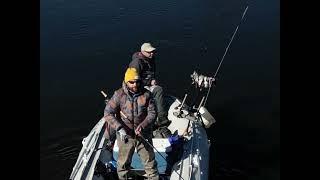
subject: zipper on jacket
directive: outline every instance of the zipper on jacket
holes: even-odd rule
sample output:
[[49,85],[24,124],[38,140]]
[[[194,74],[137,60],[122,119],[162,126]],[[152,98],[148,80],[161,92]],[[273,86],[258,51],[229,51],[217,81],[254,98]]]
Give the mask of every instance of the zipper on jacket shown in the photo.
[[133,97],[131,102],[132,106],[132,111],[131,109],[132,116],[132,122],[134,137],[135,140],[136,138],[135,130],[134,121],[134,99]]

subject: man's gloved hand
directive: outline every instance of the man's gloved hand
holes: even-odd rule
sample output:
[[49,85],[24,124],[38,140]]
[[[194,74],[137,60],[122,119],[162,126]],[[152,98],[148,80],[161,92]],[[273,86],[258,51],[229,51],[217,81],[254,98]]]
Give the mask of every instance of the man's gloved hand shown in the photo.
[[122,128],[118,130],[119,136],[120,136],[120,140],[124,142],[127,142],[127,135],[126,131]]
[[135,134],[137,135],[141,135],[141,133],[143,129],[141,125],[138,125],[136,129],[135,130]]

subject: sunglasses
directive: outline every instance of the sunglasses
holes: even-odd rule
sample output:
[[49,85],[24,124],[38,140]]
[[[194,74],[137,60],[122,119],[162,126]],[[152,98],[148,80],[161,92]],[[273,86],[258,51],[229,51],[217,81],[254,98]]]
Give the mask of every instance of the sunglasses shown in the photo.
[[137,84],[141,82],[138,80],[136,81],[128,81],[128,83],[132,84],[136,83]]

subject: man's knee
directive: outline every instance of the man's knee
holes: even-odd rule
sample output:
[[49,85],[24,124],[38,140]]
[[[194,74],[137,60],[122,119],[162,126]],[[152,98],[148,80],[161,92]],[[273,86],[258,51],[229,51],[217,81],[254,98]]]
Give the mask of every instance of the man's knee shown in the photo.
[[155,85],[152,89],[151,87],[152,91],[151,92],[155,94],[162,94],[163,92],[163,88],[161,86]]

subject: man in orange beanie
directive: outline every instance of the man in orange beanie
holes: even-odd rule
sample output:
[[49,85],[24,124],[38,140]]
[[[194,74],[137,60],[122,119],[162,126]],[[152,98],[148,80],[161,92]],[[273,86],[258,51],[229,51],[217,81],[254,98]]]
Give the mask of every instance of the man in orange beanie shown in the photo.
[[[119,179],[127,179],[135,147],[144,165],[146,174],[148,179],[152,179],[159,180],[159,174],[157,168],[157,163],[155,159],[155,155],[153,149],[149,144],[144,142],[144,138],[152,143],[152,130],[156,117],[156,113],[154,101],[150,91],[142,87],[140,77],[135,68],[128,68],[125,74],[124,81],[122,87],[116,91],[112,97],[108,102],[105,109],[104,116],[105,120],[109,123],[111,127],[117,131],[117,141],[119,149],[119,153],[117,163],[117,171]],[[120,114],[121,119],[115,117],[116,114]]]

